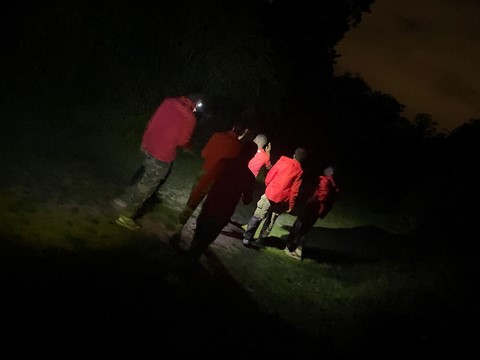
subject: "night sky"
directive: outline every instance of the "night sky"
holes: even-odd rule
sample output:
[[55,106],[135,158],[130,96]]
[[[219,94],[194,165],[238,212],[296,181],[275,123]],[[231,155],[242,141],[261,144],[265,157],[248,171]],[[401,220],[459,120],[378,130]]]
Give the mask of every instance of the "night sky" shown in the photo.
[[[479,95],[480,91],[480,28],[479,24],[480,2],[475,0],[438,0],[433,2],[426,0],[377,0],[370,3],[371,13],[363,12],[360,23],[354,29],[342,28],[341,2],[325,5],[317,15],[311,2],[302,0],[294,7],[287,1],[258,1],[273,4],[277,7],[276,23],[263,23],[277,50],[272,56],[273,62],[283,67],[273,71],[279,81],[290,81],[296,94],[306,83],[300,79],[302,70],[313,83],[323,80],[320,67],[328,69],[332,60],[324,50],[338,42],[335,49],[338,56],[334,69],[336,76],[348,72],[359,75],[374,89],[390,94],[405,106],[405,115],[410,119],[420,113],[430,113],[441,128],[450,130],[480,115]],[[218,73],[213,88],[236,97],[249,91],[240,87],[257,86],[249,80],[242,84],[238,77],[268,80],[267,68],[262,68],[260,61],[248,63],[246,53],[239,52],[241,39],[230,36],[255,27],[253,17],[247,14],[243,19],[237,8],[227,15],[225,9],[219,10],[214,0],[192,9],[188,1],[173,3],[186,5],[166,5],[152,1],[143,0],[135,7],[121,6],[115,2],[72,2],[69,6],[56,1],[40,4],[30,1],[15,4],[2,15],[2,39],[4,58],[4,74],[11,77],[15,86],[22,81],[35,82],[38,75],[66,83],[62,77],[65,72],[69,82],[75,76],[81,79],[97,77],[91,71],[118,73],[136,76],[134,66],[145,69],[149,66],[158,74],[168,66],[167,59],[179,65],[173,50],[179,49],[196,36],[203,42],[219,43],[224,40],[223,49],[230,47],[229,54],[238,60],[238,64],[232,63],[225,73],[231,75],[241,68],[242,72],[237,78],[224,79],[225,74]],[[211,42],[212,36],[197,30],[210,25],[215,25],[224,20],[232,29],[232,33],[219,41]],[[208,52],[205,63],[189,63],[188,67],[176,69],[186,73],[206,74],[213,66],[212,54]],[[256,45],[252,36],[249,41],[252,50],[258,52],[251,59],[261,59],[263,45]],[[219,87],[229,82],[234,83],[239,93]],[[369,0],[353,2],[368,7]],[[171,21],[177,15],[183,22]],[[201,45],[189,47],[197,52]],[[6,95],[11,94],[11,88],[6,86]],[[159,74],[159,83],[167,84]],[[260,96],[273,93],[271,88]],[[220,30],[213,30],[213,36],[217,35]],[[152,84],[142,82],[144,88]],[[251,21],[252,26],[244,26]]]
[[335,70],[339,75],[345,71],[358,74],[375,89],[391,94],[401,103],[406,105],[406,114],[410,118],[419,113],[429,113],[441,128],[451,130],[472,118],[478,118],[480,114],[480,69],[478,65],[480,61],[480,2],[475,0],[435,0],[407,0],[403,1],[387,0],[377,0],[372,6],[371,14],[364,14],[361,24],[347,33],[336,49],[341,55]]

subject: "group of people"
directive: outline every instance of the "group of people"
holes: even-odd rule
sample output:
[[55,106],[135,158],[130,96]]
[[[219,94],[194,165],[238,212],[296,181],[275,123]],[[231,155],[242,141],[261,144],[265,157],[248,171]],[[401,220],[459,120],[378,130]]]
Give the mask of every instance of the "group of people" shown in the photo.
[[[273,166],[270,159],[271,144],[265,134],[251,134],[248,127],[240,122],[235,122],[230,130],[213,133],[201,152],[203,166],[183,210],[179,215],[179,232],[203,200],[200,212],[197,218],[193,237],[189,247],[186,251],[186,256],[191,263],[195,263],[228,223],[233,215],[237,206],[241,202],[248,204],[252,201],[256,178],[263,167],[268,171],[265,178],[265,192],[257,202],[255,211],[246,226],[243,235],[243,245],[248,247],[268,236],[278,216],[284,212],[289,213],[294,209],[302,182],[303,171],[302,166],[307,156],[307,150],[301,147],[297,148],[292,157],[281,156]],[[121,197],[114,200],[113,204],[118,211],[116,223],[131,230],[136,230],[141,228],[136,219],[142,206],[148,198],[154,194],[167,177],[175,159],[178,147],[189,150],[197,120],[195,112],[202,106],[202,97],[199,93],[186,96],[167,97],[159,106],[146,126],[141,143],[141,150],[144,155],[142,171]],[[304,239],[318,218],[324,218],[332,207],[339,190],[334,180],[334,168],[328,165],[318,179],[318,184],[297,218],[288,236],[285,251],[287,255],[296,259],[301,259]],[[263,219],[264,220],[258,240],[254,237]]]

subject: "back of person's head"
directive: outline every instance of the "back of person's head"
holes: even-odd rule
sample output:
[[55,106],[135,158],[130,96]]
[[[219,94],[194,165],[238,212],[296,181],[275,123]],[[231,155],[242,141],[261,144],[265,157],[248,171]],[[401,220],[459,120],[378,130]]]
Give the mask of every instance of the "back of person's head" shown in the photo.
[[333,166],[331,165],[329,165],[325,167],[323,171],[323,175],[328,176],[333,176],[335,172],[335,170]]
[[307,156],[307,150],[304,148],[297,148],[295,151],[294,155],[294,159],[295,159],[301,163],[305,161]]
[[248,163],[256,153],[258,149],[257,145],[252,141],[248,141],[243,144],[237,157],[237,160],[241,162],[242,163]]
[[205,95],[199,92],[194,92],[196,93],[190,93],[186,96],[192,101],[195,102],[203,100],[204,96]]
[[257,144],[258,148],[262,148],[268,143],[268,139],[266,135],[262,134],[258,134],[253,141]]
[[187,99],[188,97],[195,105],[195,109],[196,111],[203,110],[203,109],[205,105],[205,98],[204,94],[199,92],[194,92],[196,93],[191,93],[187,95]]

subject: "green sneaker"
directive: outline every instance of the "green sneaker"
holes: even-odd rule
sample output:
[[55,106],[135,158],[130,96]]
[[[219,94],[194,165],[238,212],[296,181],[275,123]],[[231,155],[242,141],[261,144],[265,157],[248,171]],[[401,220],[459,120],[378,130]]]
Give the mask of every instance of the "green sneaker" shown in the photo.
[[118,225],[122,226],[131,230],[136,230],[140,229],[141,225],[136,222],[132,218],[122,215],[120,215],[115,221]]

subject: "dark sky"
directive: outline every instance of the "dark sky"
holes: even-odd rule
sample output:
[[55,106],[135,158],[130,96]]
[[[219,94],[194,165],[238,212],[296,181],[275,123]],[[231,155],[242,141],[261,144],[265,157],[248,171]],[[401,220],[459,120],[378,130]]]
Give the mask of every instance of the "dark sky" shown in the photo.
[[377,0],[372,6],[372,12],[363,16],[361,24],[347,33],[336,49],[340,55],[335,70],[338,75],[346,71],[359,75],[374,89],[391,94],[401,103],[406,105],[405,115],[410,118],[419,113],[430,113],[443,129],[451,130],[472,118],[480,118],[480,0]]
[[[451,130],[472,118],[480,118],[480,0],[376,0],[372,6],[372,12],[363,14],[362,20],[358,27],[350,30],[336,48],[339,58],[334,72],[339,75],[347,71],[361,76],[372,88],[392,95],[401,103],[406,105],[405,115],[411,119],[418,113],[430,113],[443,129]],[[49,32],[43,29],[44,23],[36,24],[34,16],[31,21],[23,19],[24,5],[17,4],[17,16],[24,21],[12,20],[11,12],[4,15],[16,32],[26,36],[26,40],[16,41],[10,40],[11,44],[20,48],[38,44],[35,37],[28,35],[29,31],[36,34],[36,29],[22,29],[34,23],[41,27],[40,36]],[[30,62],[37,61],[40,53],[34,52]],[[9,39],[12,35],[4,31],[4,39]],[[75,51],[67,41],[69,54]],[[63,58],[58,60],[65,62],[66,52],[61,51]],[[58,43],[52,42],[51,47],[60,47]],[[27,14],[33,15],[37,12],[33,10]],[[115,24],[127,21],[119,19]],[[292,33],[291,28],[286,33]]]

